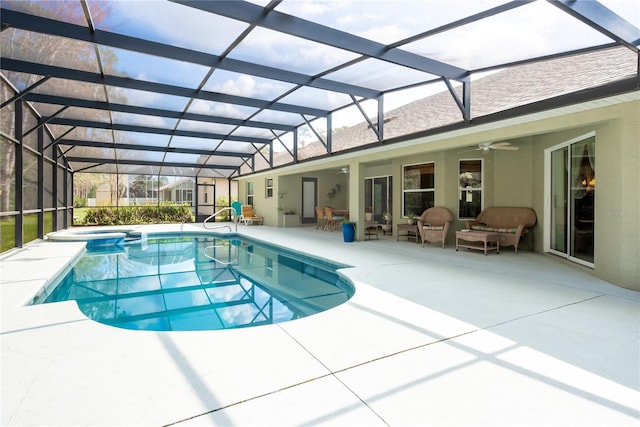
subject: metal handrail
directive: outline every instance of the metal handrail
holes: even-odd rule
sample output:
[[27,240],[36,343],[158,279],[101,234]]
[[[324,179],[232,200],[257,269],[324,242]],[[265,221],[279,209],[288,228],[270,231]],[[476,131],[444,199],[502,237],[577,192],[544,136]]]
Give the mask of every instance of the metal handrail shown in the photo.
[[236,219],[236,210],[231,207],[224,207],[214,213],[208,217],[203,221],[203,228],[210,230],[222,228],[229,228],[229,231],[233,231],[229,225],[224,225],[213,227],[207,227],[206,225],[208,221],[212,219],[219,214],[225,211],[231,211],[231,217],[232,221],[235,225],[235,230],[237,233],[237,226],[238,222]]
[[208,249],[211,249],[219,247],[227,247],[223,245],[211,245],[204,248],[203,253],[205,257],[218,263],[222,265],[228,266],[229,265],[237,265],[237,260],[227,262],[225,261],[221,261],[216,258],[212,255],[209,255],[207,252]]

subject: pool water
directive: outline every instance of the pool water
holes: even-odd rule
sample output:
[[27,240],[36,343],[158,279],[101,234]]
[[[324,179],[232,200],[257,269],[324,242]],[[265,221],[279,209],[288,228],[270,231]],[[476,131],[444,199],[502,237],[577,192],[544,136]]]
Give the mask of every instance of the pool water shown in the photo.
[[89,249],[63,278],[40,295],[33,304],[75,300],[85,316],[101,323],[127,329],[165,331],[210,330],[237,328],[277,323],[305,317],[334,307],[347,301],[354,294],[354,288],[337,274],[335,270],[345,266],[332,264],[267,244],[234,238],[216,238],[208,236],[153,237],[133,244]]

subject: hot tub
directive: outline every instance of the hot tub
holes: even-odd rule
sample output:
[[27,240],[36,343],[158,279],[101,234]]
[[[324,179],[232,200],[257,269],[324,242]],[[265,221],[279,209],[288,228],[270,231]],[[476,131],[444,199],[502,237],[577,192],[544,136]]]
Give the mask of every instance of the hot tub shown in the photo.
[[53,241],[72,241],[76,242],[81,241],[86,241],[88,248],[103,246],[110,246],[124,244],[125,240],[132,229],[111,229],[107,230],[64,230],[53,232],[47,234],[47,239]]

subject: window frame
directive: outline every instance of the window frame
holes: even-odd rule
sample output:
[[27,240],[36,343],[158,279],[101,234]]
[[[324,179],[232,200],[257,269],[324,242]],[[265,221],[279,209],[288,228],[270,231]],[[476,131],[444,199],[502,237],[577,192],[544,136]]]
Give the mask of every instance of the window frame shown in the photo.
[[[406,164],[402,165],[402,201],[401,212],[402,218],[408,218],[408,212],[406,209],[406,195],[410,193],[432,193],[433,206],[435,205],[436,189],[436,166],[435,161],[427,161],[418,163]],[[432,165],[433,173],[432,187],[427,187],[415,189],[406,189],[407,168],[418,166],[423,166],[425,165]],[[416,217],[420,216],[428,207],[423,208],[421,207],[419,212],[412,212]]]
[[265,198],[273,198],[274,192],[273,178],[265,178]]
[[246,186],[246,195],[247,205],[249,205],[253,206],[254,194],[254,185],[253,181],[247,181]]

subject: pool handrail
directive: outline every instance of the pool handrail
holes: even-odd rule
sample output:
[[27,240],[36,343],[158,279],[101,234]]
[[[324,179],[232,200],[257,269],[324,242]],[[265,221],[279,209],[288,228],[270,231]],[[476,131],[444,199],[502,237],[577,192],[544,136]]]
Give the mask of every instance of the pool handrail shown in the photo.
[[208,217],[203,221],[203,228],[210,230],[221,228],[229,228],[229,231],[233,231],[229,225],[224,225],[213,227],[207,227],[207,222],[212,219],[219,214],[225,211],[231,211],[231,219],[235,226],[235,230],[237,233],[237,226],[238,222],[236,216],[236,210],[231,207],[223,207]]
[[[226,246],[224,245],[209,245],[204,248],[203,253],[205,257],[218,263],[225,266],[233,265],[237,265],[238,261],[237,260],[231,261],[222,261],[207,253],[207,250],[210,249],[218,247],[226,248]],[[236,258],[237,256],[237,249],[236,251]]]

